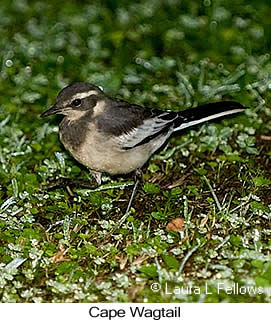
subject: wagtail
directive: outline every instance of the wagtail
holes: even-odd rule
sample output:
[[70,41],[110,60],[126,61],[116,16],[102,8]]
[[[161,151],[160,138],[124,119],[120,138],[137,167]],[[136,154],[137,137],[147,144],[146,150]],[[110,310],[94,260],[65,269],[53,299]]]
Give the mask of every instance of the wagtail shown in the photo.
[[40,116],[45,117],[55,114],[65,115],[59,126],[60,139],[64,146],[78,162],[87,167],[94,176],[99,184],[101,183],[101,173],[118,174],[126,174],[141,168],[155,151],[165,143],[172,133],[213,119],[241,112],[245,109],[240,103],[228,101],[206,104],[179,112],[166,111],[155,109],[150,109],[115,98],[106,95],[99,87],[87,83],[79,82],[68,86],[61,90],[57,97],[55,104]]
[[78,162],[86,166],[95,178],[98,184],[101,184],[101,173],[118,174],[126,174],[139,169],[147,162],[151,155],[161,147],[174,132],[214,119],[242,112],[245,108],[240,103],[227,101],[206,104],[179,112],[166,111],[147,108],[108,96],[97,86],[83,82],[79,82],[70,85],[61,90],[57,97],[55,104],[40,116],[45,117],[55,114],[64,115],[59,128],[60,139],[64,146]]

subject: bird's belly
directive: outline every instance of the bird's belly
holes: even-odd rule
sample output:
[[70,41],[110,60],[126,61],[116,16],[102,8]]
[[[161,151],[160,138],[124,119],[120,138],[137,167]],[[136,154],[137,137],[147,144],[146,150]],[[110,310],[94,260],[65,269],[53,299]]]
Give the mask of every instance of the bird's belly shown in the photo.
[[142,155],[141,153],[137,154],[130,152],[125,151],[123,152],[114,152],[112,148],[104,149],[101,152],[100,150],[82,146],[77,152],[72,154],[77,161],[91,169],[100,172],[105,172],[111,174],[124,174],[129,173],[143,166],[143,165],[147,160],[146,155]]
[[93,141],[93,138],[89,138],[78,147],[73,147],[66,142],[62,141],[65,147],[72,155],[77,161],[85,166],[91,170],[99,172],[105,172],[111,174],[124,174],[129,173],[143,166],[143,164],[147,161],[149,157],[149,153],[143,150],[135,148],[128,150],[121,150],[116,147],[112,141],[104,142],[101,145],[97,144],[97,139]]

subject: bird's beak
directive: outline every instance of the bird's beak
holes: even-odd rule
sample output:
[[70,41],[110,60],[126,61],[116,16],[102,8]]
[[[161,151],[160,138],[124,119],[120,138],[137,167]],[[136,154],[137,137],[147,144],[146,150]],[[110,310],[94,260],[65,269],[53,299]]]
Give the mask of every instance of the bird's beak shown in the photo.
[[42,118],[55,114],[59,113],[61,110],[60,108],[55,105],[54,105],[40,115],[41,119]]

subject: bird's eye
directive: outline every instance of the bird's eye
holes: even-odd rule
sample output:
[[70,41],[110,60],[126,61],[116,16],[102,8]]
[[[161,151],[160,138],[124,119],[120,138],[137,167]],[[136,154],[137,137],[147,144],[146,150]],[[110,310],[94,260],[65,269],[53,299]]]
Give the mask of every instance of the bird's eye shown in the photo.
[[81,99],[76,99],[72,101],[72,105],[77,107],[81,105]]

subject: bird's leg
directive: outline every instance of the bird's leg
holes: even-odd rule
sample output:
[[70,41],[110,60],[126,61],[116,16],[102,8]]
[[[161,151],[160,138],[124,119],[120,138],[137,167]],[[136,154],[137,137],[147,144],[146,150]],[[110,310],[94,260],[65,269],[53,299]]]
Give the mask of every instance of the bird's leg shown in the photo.
[[94,178],[98,186],[100,186],[102,182],[101,178],[102,174],[99,172],[93,170],[89,170],[90,173]]
[[137,188],[138,184],[142,177],[142,171],[139,169],[137,169],[135,173],[135,183],[133,188],[132,193],[129,200],[127,208],[123,217],[120,219],[121,223],[127,218],[129,212],[135,195]]
[[135,173],[135,183],[129,200],[128,205],[124,214],[112,229],[105,237],[102,241],[106,242],[114,232],[116,230],[120,227],[122,223],[126,220],[129,215],[130,209],[137,190],[138,185],[142,177],[142,173],[141,169],[137,169]]

